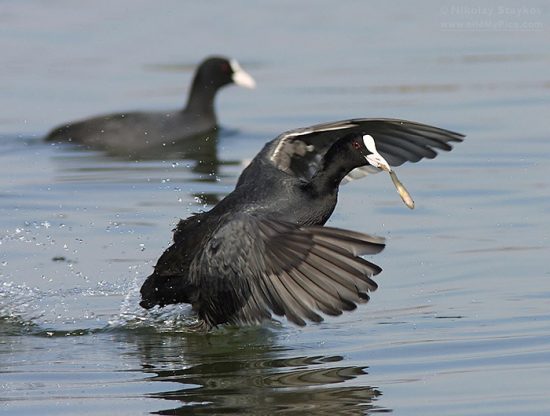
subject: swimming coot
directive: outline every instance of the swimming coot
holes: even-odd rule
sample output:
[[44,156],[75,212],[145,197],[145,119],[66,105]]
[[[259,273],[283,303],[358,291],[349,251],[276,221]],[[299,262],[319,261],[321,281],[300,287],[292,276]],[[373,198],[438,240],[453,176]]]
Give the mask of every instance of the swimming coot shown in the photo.
[[144,149],[157,147],[166,143],[172,144],[190,138],[205,134],[216,128],[217,122],[214,106],[214,101],[217,91],[224,86],[232,83],[249,88],[255,88],[255,81],[249,74],[242,69],[236,60],[223,57],[210,57],[203,61],[196,70],[186,107],[182,110],[166,112],[130,112],[109,114],[65,124],[54,129],[45,137],[46,141],[68,141],[83,144],[92,148],[108,150],[118,154],[126,154],[133,155],[138,154]]
[[451,150],[450,142],[463,141],[461,134],[418,123],[393,119],[353,119],[288,131],[267,144],[242,173],[235,189],[211,210],[180,221],[174,233],[174,242],[162,255],[141,289],[141,307],[148,308],[175,303],[191,303],[205,329],[224,323],[241,324],[258,323],[274,314],[286,317],[297,325],[305,325],[306,319],[316,322],[323,320],[319,313],[338,315],[369,299],[368,292],[376,289],[377,284],[370,278],[382,271],[378,266],[360,257],[365,254],[376,254],[384,248],[384,239],[359,232],[323,226],[336,206],[339,185],[344,181],[381,170],[393,171],[390,167],[437,156],[434,149]]

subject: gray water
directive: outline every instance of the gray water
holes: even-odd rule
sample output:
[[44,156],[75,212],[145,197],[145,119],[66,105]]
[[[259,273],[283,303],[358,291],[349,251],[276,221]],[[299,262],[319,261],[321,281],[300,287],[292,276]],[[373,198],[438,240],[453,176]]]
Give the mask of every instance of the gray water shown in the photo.
[[[85,1],[0,1],[0,414],[102,414],[365,414],[381,412],[409,415],[550,415],[550,167],[549,111],[550,107],[550,20],[547,2],[386,2],[263,2]],[[330,225],[381,235],[389,240],[385,251],[370,259],[383,267],[373,299],[353,312],[299,329],[284,321],[246,329],[222,328],[207,336],[189,333],[185,326],[192,318],[186,305],[148,313],[137,306],[139,286],[169,242],[177,219],[212,206],[232,189],[244,164],[268,141],[282,131],[319,122],[362,116],[406,118],[466,133],[466,141],[437,159],[404,166],[397,171],[417,203],[411,212],[401,202],[386,174],[372,177],[344,186]],[[213,52],[236,57],[259,83],[255,91],[230,87],[221,92],[216,104],[223,129],[207,157],[216,174],[210,175],[200,164],[203,156],[173,154],[136,162],[70,146],[45,144],[40,137],[58,123],[111,111],[178,108],[183,104],[195,63]]]

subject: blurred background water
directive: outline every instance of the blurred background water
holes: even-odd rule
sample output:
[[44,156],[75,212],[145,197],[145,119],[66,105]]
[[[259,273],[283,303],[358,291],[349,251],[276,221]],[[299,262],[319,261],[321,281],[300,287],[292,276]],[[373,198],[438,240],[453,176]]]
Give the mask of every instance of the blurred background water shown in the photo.
[[[550,145],[548,116],[550,107],[550,19],[546,1],[461,1],[385,2],[280,1],[276,2],[106,1],[30,1],[0,2],[0,414],[37,414],[366,414],[380,412],[413,415],[541,415],[550,413],[550,267],[548,262],[550,226]],[[387,250],[371,259],[384,268],[376,294],[355,312],[299,329],[283,321],[259,328],[223,329],[206,336],[187,333],[188,307],[173,307],[149,314],[138,307],[138,287],[168,243],[174,223],[192,213],[209,207],[233,189],[242,167],[268,140],[285,130],[320,122],[363,116],[406,118],[466,133],[466,141],[437,159],[400,167],[399,174],[418,204],[413,212],[403,206],[386,174],[345,185],[330,225],[386,236]],[[112,111],[172,109],[183,106],[195,64],[211,53],[235,57],[259,82],[255,91],[227,87],[216,99],[222,129],[210,156],[216,174],[201,168],[202,157],[168,156],[134,161],[68,145],[52,145],[41,140],[50,128],[66,121]]]

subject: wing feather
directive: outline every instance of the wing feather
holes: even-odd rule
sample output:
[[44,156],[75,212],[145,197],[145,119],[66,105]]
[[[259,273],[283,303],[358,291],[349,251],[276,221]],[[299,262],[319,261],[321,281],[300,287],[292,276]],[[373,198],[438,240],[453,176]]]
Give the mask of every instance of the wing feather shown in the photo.
[[[437,156],[437,150],[448,151],[452,149],[451,142],[459,142],[463,140],[464,135],[451,131],[420,123],[404,120],[384,118],[359,118],[315,125],[310,127],[291,130],[281,134],[268,145],[265,152],[261,152],[258,157],[266,159],[280,170],[293,174],[308,181],[316,173],[319,168],[322,157],[337,140],[350,132],[354,132],[359,135],[368,134],[374,138],[378,150],[391,166],[398,166],[406,162],[417,162],[424,158],[433,158]],[[380,171],[366,167],[359,172],[356,168],[353,175],[347,176],[346,181]]]
[[[247,214],[241,214],[219,226],[209,244],[194,266],[196,275],[192,280],[198,287],[198,300],[193,305],[201,317],[210,327],[226,321],[234,323],[256,323],[268,318],[271,314],[284,315],[292,322],[298,325],[305,325],[307,321],[319,322],[323,320],[320,314],[337,315],[356,308],[357,304],[366,302],[369,298],[368,293],[378,287],[371,277],[379,273],[381,268],[358,256],[366,253],[373,254],[382,250],[384,246],[383,239],[352,231],[322,226],[301,227],[295,224],[257,218]],[[218,294],[226,301],[222,305],[213,300]]]

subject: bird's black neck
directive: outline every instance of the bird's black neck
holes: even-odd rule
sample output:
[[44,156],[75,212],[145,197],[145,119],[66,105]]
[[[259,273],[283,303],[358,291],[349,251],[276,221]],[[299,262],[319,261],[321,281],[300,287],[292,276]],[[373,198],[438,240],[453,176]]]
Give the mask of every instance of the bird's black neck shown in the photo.
[[186,111],[214,115],[214,99],[219,86],[213,84],[207,80],[199,73],[197,73],[194,78],[185,109]]
[[321,193],[336,192],[341,182],[347,174],[357,167],[363,166],[368,162],[361,158],[351,157],[349,154],[349,148],[344,140],[340,140],[333,145],[327,152],[323,158],[319,171],[312,179],[310,183],[316,191]]

